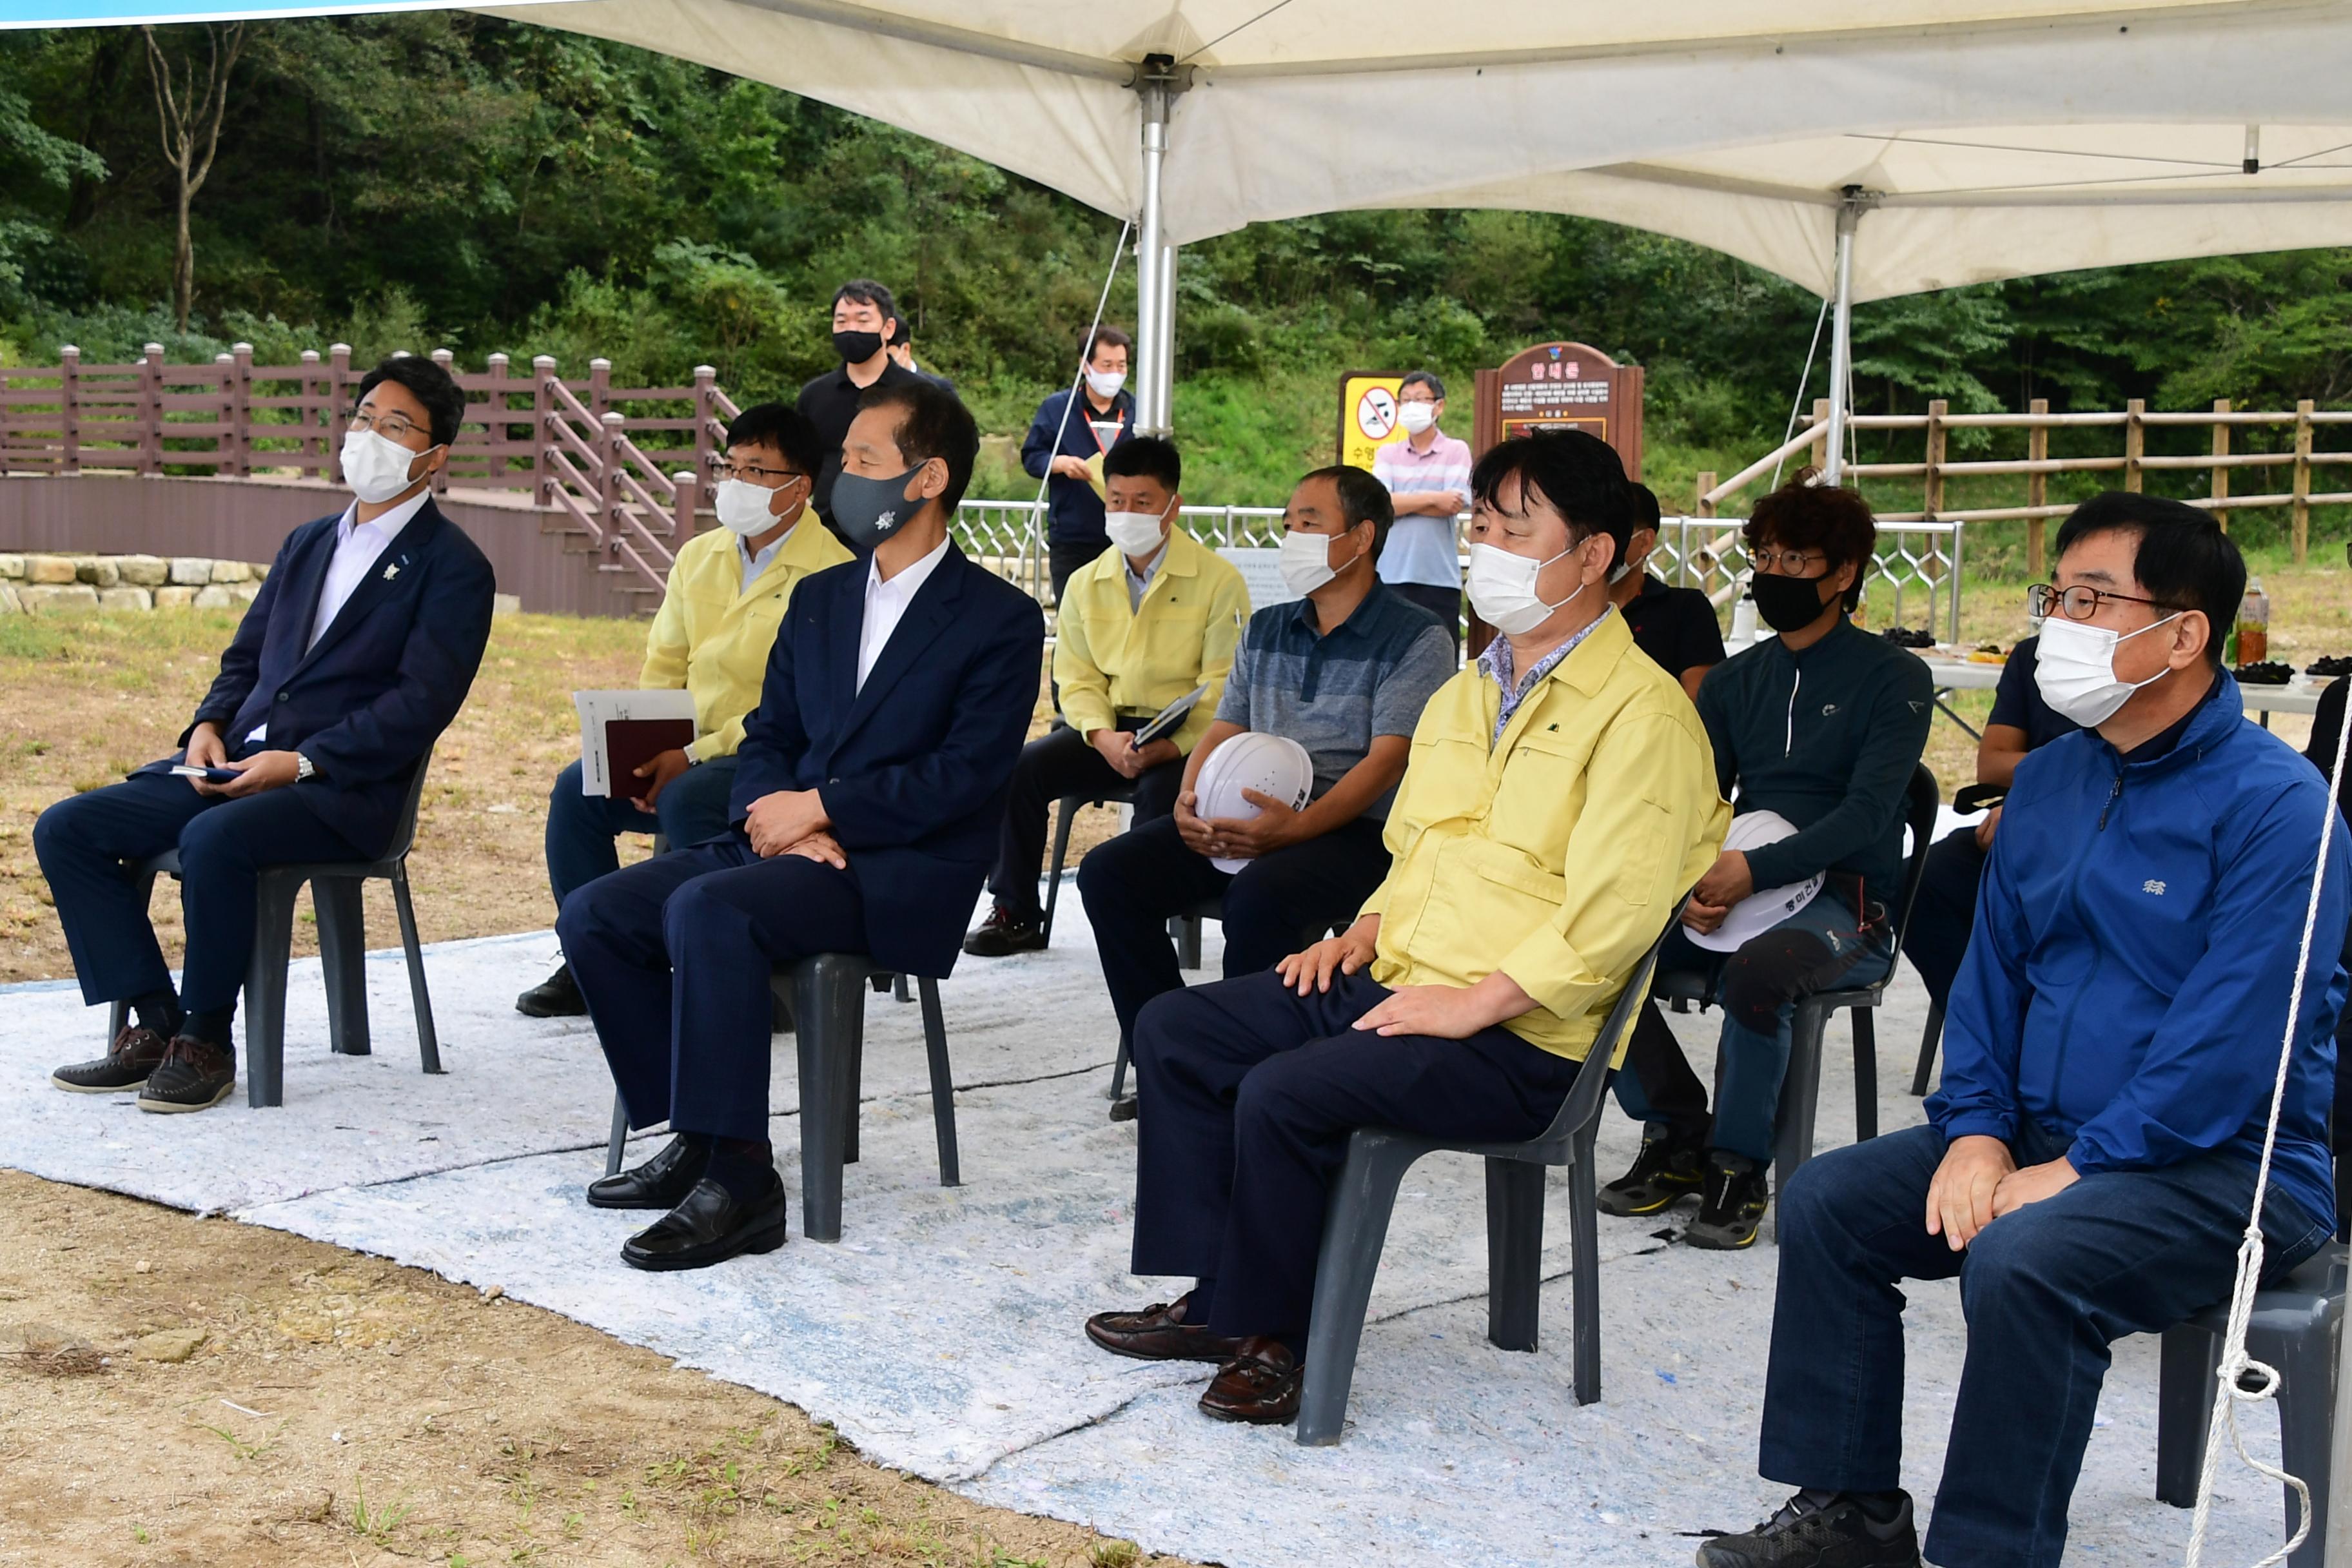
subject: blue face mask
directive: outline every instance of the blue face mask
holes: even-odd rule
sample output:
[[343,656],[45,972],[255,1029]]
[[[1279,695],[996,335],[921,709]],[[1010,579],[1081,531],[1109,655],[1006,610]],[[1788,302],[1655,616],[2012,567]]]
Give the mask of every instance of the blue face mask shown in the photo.
[[919,464],[892,479],[874,479],[843,471],[836,477],[830,501],[833,524],[849,544],[860,552],[869,552],[895,533],[926,504],[922,500],[907,500],[904,491],[923,465]]

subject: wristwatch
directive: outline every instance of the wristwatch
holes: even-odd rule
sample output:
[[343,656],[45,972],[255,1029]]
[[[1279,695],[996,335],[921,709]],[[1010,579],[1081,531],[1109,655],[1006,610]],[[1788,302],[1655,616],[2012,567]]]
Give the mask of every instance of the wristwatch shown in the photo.
[[297,766],[297,782],[311,779],[316,771],[314,764],[307,755],[297,752],[295,755]]

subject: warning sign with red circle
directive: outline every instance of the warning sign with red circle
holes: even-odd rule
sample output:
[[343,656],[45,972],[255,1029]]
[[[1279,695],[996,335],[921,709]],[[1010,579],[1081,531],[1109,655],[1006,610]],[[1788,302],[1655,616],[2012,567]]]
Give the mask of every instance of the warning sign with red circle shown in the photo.
[[1377,448],[1405,436],[1398,423],[1398,395],[1404,373],[1359,372],[1350,372],[1341,377],[1338,461],[1370,469]]

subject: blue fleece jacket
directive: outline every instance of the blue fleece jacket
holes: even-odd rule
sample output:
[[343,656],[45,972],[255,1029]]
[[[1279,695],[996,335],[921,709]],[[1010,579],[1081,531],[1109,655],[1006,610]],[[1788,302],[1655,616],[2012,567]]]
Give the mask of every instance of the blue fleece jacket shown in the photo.
[[[2236,682],[2226,674],[2168,752],[2128,763],[2093,730],[2067,736],[2032,752],[2019,766],[1983,877],[1973,934],[1948,1009],[1946,1074],[1927,1113],[1945,1135],[2012,1136],[2022,1116],[2073,1144],[2067,1156],[2081,1174],[2159,1168],[2221,1149],[2258,1161],[2324,818],[2333,803],[2307,761],[2246,718]],[[2335,1023],[2347,990],[2341,963],[2352,883],[2352,848],[2339,831],[2331,847],[2274,1155],[2273,1180],[2315,1222],[2335,1213],[2326,1127],[2336,1069]]]

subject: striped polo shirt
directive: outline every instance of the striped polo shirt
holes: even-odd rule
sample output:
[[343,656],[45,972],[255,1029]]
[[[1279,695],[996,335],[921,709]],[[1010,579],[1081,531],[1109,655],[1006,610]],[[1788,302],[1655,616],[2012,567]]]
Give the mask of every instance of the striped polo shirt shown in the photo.
[[[1454,673],[1456,659],[1452,641],[1433,616],[1378,583],[1346,621],[1326,636],[1316,631],[1313,601],[1303,598],[1257,610],[1247,624],[1216,712],[1216,720],[1298,742],[1313,759],[1315,795],[1318,797],[1364,759],[1375,736],[1412,736],[1426,701]],[[1391,790],[1362,813],[1368,818],[1384,819],[1394,792]]]

